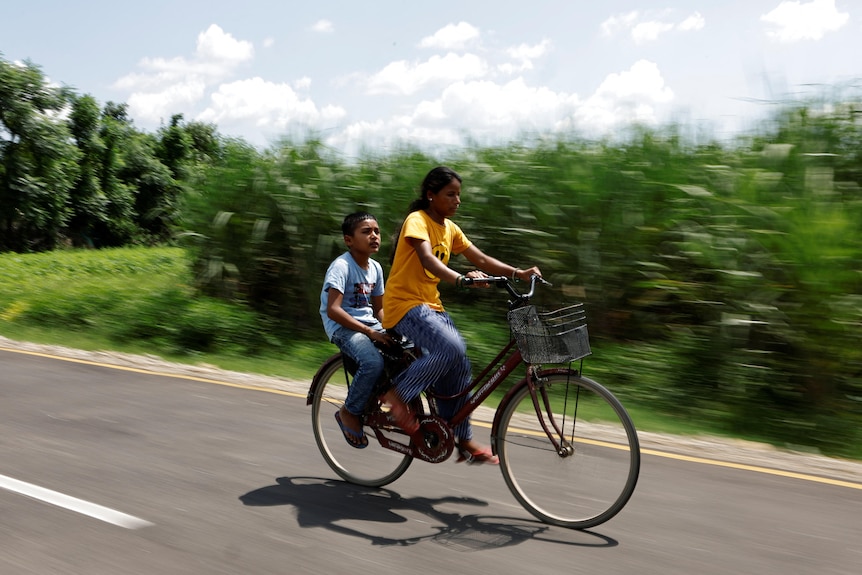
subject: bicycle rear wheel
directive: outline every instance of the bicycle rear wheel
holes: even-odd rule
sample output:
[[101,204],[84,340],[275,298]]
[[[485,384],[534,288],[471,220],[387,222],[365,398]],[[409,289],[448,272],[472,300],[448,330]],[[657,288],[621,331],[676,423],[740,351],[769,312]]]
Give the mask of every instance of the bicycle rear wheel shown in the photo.
[[515,498],[534,516],[547,523],[570,528],[585,529],[601,524],[615,515],[625,506],[636,486],[640,465],[640,449],[634,425],[623,406],[606,388],[591,380],[579,377],[574,370],[559,369],[542,372],[536,394],[545,421],[549,422],[552,417],[563,433],[553,435],[563,447],[559,454],[539,423],[530,390],[525,379],[506,403],[500,406],[500,416],[495,443],[505,481]]
[[[341,356],[337,355],[332,358],[323,366],[315,377],[315,384],[311,400],[313,433],[320,452],[331,469],[343,479],[349,482],[365,486],[378,487],[391,483],[400,477],[408,468],[412,461],[412,457],[382,447],[369,427],[364,428],[370,444],[364,449],[358,449],[348,444],[334,416],[344,403],[352,378],[345,369]],[[407,443],[407,437],[402,434],[400,441]],[[394,435],[397,431],[386,432]]]

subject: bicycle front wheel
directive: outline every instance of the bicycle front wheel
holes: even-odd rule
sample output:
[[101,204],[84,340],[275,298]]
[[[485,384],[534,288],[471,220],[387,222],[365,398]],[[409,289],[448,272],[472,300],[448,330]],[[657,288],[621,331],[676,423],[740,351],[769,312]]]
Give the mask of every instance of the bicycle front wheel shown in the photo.
[[329,360],[316,375],[313,393],[311,400],[313,433],[320,452],[331,469],[344,480],[359,485],[377,487],[389,484],[399,478],[408,468],[412,461],[412,457],[382,447],[369,427],[364,428],[370,444],[364,449],[358,449],[348,444],[334,416],[344,404],[352,378],[345,369],[341,356],[337,355]]
[[617,514],[625,505],[635,489],[640,467],[640,451],[636,430],[625,408],[607,389],[592,380],[578,376],[577,371],[561,369],[541,372],[535,393],[542,419],[561,448],[556,448],[539,422],[532,394],[525,379],[501,408],[495,443],[505,481],[515,498],[534,516],[547,523],[570,528],[585,529],[601,524]]

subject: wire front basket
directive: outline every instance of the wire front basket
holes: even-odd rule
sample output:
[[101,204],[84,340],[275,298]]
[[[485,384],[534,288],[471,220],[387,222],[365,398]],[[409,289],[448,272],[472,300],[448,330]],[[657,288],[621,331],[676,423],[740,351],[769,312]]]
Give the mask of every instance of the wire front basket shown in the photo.
[[508,312],[508,319],[512,334],[526,363],[567,363],[584,357],[591,354],[584,305],[580,303],[552,311],[541,311],[531,304]]

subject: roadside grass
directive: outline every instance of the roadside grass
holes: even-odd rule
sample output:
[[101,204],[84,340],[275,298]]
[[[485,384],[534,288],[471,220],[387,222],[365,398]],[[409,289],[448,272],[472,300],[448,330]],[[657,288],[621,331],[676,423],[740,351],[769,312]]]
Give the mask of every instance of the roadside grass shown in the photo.
[[224,369],[296,379],[310,379],[321,362],[336,349],[326,342],[291,340],[289,334],[271,335],[260,317],[239,305],[197,295],[192,286],[193,280],[185,252],[177,248],[120,248],[94,251],[62,251],[34,254],[0,254],[0,334],[14,340],[69,347],[91,351],[113,351],[131,354],[154,355],[168,361],[193,365],[202,363]]

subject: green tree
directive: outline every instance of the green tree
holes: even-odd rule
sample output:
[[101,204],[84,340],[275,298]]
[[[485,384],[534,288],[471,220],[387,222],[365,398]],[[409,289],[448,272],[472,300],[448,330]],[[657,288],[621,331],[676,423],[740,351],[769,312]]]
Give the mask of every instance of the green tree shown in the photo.
[[105,153],[105,147],[100,135],[100,111],[96,100],[90,95],[73,98],[69,122],[70,130],[80,153],[80,173],[70,195],[72,215],[67,225],[67,235],[78,245],[94,246],[94,237],[99,228],[104,227],[108,219],[107,198],[102,189],[102,182],[100,176],[103,172],[102,163]]
[[99,179],[100,186],[107,200],[106,210],[107,216],[102,230],[93,234],[99,239],[99,245],[120,246],[137,241],[143,235],[137,224],[137,214],[135,210],[135,199],[137,190],[134,183],[123,180],[126,156],[130,149],[129,143],[138,135],[127,115],[127,105],[108,102],[104,107],[101,114],[99,137],[102,143]]
[[78,161],[80,154],[72,142],[67,125],[60,117],[71,96],[70,89],[49,86],[39,68],[30,62],[19,65],[0,59],[0,156],[2,163],[0,170],[0,250],[31,251],[51,249],[57,246],[61,239],[61,233],[72,215],[70,195],[78,176]]
[[181,123],[183,119],[183,114],[176,114],[171,117],[170,125],[159,130],[156,152],[159,159],[170,171],[173,178],[178,181],[186,179],[188,165],[192,155],[193,140],[187,130]]
[[158,140],[153,134],[133,133],[125,142],[122,164],[118,173],[120,179],[135,190],[135,199],[134,208],[137,226],[148,242],[161,242],[170,238],[173,224],[178,216],[176,198],[180,189],[176,180],[172,177],[171,170],[160,161],[157,155]]

